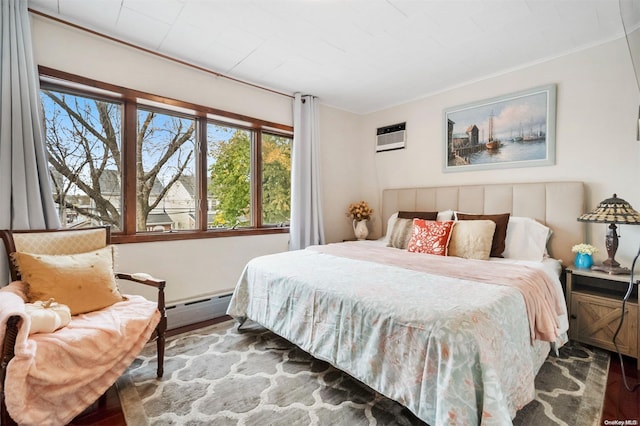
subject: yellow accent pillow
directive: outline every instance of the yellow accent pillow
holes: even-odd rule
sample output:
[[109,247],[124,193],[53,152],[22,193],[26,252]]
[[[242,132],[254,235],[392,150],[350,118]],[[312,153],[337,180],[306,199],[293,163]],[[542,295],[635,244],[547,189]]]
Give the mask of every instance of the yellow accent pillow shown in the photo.
[[453,256],[471,259],[488,260],[491,252],[493,238],[496,227],[496,223],[491,220],[464,220],[455,222],[448,248],[448,255]]
[[16,252],[11,255],[21,275],[22,279],[27,284],[29,302],[44,301],[54,298],[58,303],[66,305],[70,308],[72,315],[95,311],[109,306],[124,299],[118,290],[113,267],[113,249],[109,246],[93,251],[84,253],[65,255],[47,255]]

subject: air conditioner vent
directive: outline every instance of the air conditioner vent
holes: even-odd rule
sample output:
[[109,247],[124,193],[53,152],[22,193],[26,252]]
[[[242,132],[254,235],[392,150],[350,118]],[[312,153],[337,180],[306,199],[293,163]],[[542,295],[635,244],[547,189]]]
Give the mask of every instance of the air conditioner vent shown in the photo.
[[173,329],[220,317],[225,316],[231,298],[231,294],[216,296],[200,300],[168,306],[166,311],[167,315],[168,329]]
[[376,136],[376,151],[378,152],[399,149],[405,148],[406,138],[406,122],[378,128]]

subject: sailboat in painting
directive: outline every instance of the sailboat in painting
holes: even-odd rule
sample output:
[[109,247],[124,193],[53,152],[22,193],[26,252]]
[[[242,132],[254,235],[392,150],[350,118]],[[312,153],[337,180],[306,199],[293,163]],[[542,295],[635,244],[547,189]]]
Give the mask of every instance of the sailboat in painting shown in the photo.
[[511,141],[514,142],[522,142],[523,140],[523,134],[522,123],[520,123],[520,128],[518,136],[512,137]]
[[496,139],[493,138],[493,116],[494,118],[493,111],[492,111],[489,117],[489,137],[487,142],[486,145],[487,150],[497,150],[500,146],[500,140]]

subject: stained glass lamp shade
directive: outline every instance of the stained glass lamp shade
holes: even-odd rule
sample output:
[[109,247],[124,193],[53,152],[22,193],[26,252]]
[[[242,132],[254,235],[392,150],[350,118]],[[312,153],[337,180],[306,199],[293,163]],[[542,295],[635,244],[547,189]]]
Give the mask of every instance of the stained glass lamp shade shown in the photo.
[[582,222],[603,223],[610,223],[605,241],[608,258],[600,265],[592,267],[593,270],[598,270],[613,274],[629,273],[630,269],[621,267],[619,263],[615,260],[615,256],[618,246],[617,224],[625,224],[640,225],[640,213],[634,210],[628,202],[618,197],[615,193],[612,198],[605,199],[594,210],[579,217],[577,220]]

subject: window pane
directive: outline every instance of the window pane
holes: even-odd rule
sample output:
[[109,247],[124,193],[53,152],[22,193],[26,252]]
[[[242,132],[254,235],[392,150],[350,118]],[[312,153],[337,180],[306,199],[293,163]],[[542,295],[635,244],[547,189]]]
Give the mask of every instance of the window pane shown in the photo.
[[198,193],[194,155],[195,155],[195,120],[149,110],[139,109],[137,133],[138,145],[138,162],[136,166],[136,205],[136,222],[138,231],[154,231],[187,230],[197,228],[196,218]]
[[209,216],[209,227],[242,227],[251,226],[251,149],[252,131],[209,123],[207,127],[207,161],[210,180],[208,184],[208,193],[211,198],[211,208]]
[[290,220],[291,186],[291,153],[292,139],[287,137],[263,133],[262,136],[262,221],[264,225],[284,224],[288,225]]
[[54,199],[58,206],[60,218],[63,227],[76,227],[103,224],[110,224],[115,231],[121,229],[122,183],[121,142],[122,104],[50,90],[41,90],[41,98],[44,114],[46,142]]

